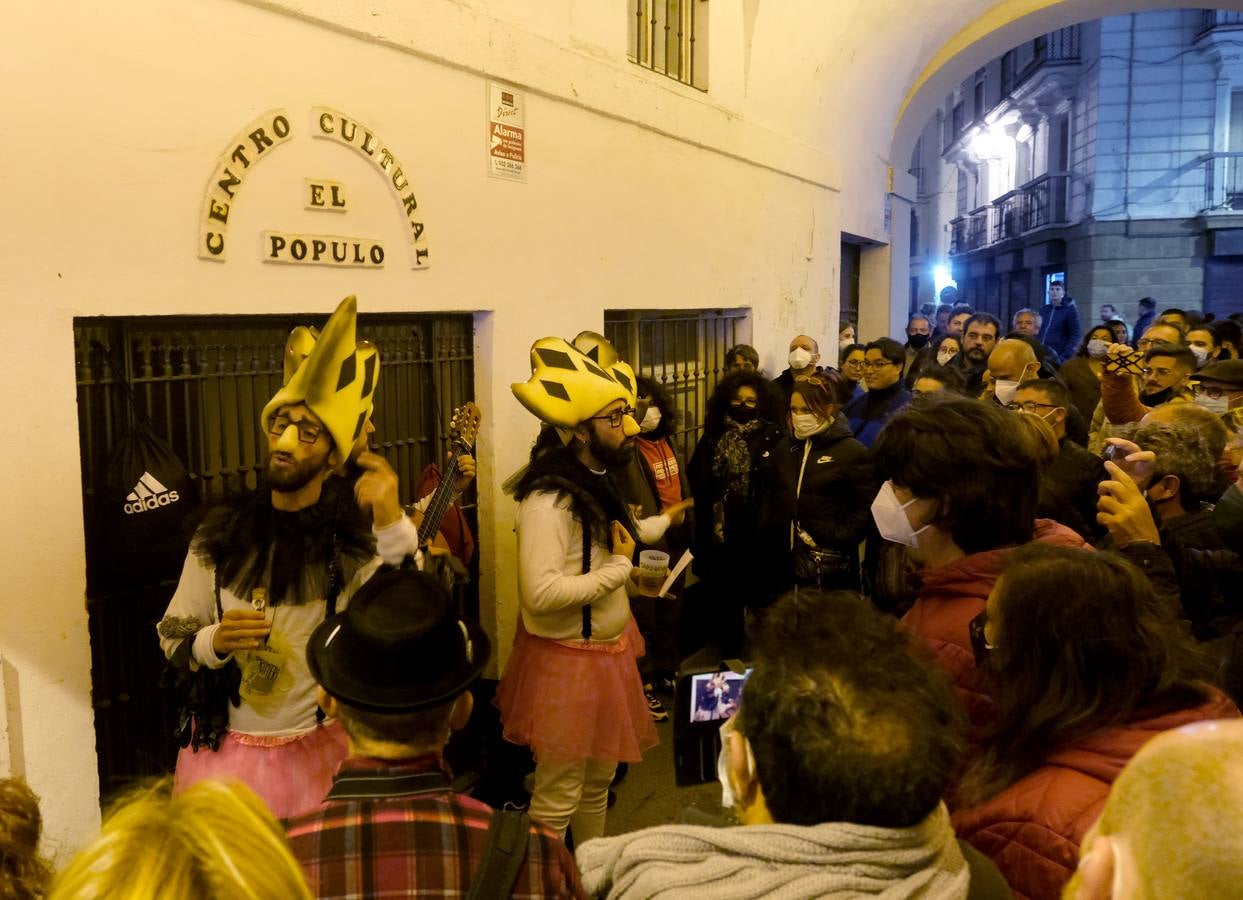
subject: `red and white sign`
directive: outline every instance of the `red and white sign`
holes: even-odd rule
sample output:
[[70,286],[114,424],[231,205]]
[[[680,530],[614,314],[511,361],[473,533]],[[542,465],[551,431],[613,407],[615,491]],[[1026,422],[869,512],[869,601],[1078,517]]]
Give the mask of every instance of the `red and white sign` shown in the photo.
[[525,181],[525,149],[524,98],[522,94],[507,86],[489,81],[488,88],[489,116],[488,127],[488,146],[489,174],[495,177]]

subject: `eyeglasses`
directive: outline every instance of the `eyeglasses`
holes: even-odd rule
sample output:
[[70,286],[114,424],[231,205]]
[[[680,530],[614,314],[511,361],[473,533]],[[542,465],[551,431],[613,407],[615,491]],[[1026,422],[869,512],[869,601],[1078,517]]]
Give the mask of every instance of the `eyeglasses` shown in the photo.
[[630,407],[625,407],[604,415],[589,417],[594,420],[607,420],[614,429],[622,425],[623,417],[629,416],[634,417],[636,410]]
[[880,360],[871,360],[863,362],[862,364],[864,368],[875,369],[879,369],[891,365],[896,365],[898,364],[886,359],[882,359]]
[[273,419],[269,427],[269,434],[280,437],[291,425],[297,428],[299,441],[306,444],[314,444],[324,431],[323,427],[305,419],[295,421],[286,414],[278,414]]
[[1243,387],[1226,387],[1206,386],[1198,383],[1191,386],[1194,396],[1202,396],[1216,400],[1226,396],[1230,396],[1243,391]]
[[1060,407],[1054,404],[1040,403],[1032,401],[1019,402],[1016,401],[1006,404],[1006,408],[1011,411],[1024,411],[1030,413],[1035,413],[1037,409],[1042,408],[1055,409]]
[[736,407],[745,406],[749,408],[756,408],[758,405],[758,400],[753,397],[749,397],[742,400],[735,400],[731,401],[730,405]]
[[847,360],[843,362],[843,367],[856,367],[861,368],[865,366],[864,360]]

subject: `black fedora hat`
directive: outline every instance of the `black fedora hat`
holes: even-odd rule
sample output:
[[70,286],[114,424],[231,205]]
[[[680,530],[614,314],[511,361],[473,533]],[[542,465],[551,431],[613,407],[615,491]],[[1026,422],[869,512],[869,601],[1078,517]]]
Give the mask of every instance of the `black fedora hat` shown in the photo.
[[373,712],[394,714],[412,712],[444,704],[460,694],[477,678],[490,657],[490,640],[478,625],[458,617],[448,592],[432,577],[419,571],[383,567],[352,597],[346,610],[325,620],[313,632],[307,644],[307,662],[312,675],[328,694],[354,707]]

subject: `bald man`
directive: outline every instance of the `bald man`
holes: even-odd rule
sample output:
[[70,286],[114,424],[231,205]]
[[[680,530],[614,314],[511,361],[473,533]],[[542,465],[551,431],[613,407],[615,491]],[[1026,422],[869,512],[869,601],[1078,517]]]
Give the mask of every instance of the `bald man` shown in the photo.
[[790,341],[788,360],[789,367],[772,381],[781,388],[788,402],[796,379],[814,374],[821,369],[817,364],[821,358],[817,341],[810,336],[799,334]]
[[1019,385],[1038,376],[1040,364],[1031,346],[1022,340],[1014,339],[1004,339],[998,343],[989,356],[987,369],[984,375],[984,392],[981,399],[991,398],[1004,407],[1014,401]]
[[1243,881],[1243,719],[1199,723],[1159,735],[1132,758],[1114,783],[1101,817],[1084,839],[1078,871],[1065,888],[1062,900],[1122,900],[1127,897],[1160,900],[1237,897]]

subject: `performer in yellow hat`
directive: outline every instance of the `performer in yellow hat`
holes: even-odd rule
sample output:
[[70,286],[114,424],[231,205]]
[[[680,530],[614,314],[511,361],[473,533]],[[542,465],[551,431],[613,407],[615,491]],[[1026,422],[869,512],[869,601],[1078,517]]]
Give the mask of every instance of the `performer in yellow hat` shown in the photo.
[[[351,296],[340,304],[321,333],[300,326],[291,333],[286,349],[284,385],[262,410],[261,425],[268,441],[268,458],[261,486],[211,511],[193,538],[177,590],[157,628],[162,648],[178,673],[187,703],[179,721],[182,744],[175,777],[178,790],[205,777],[235,776],[255,789],[278,817],[286,818],[321,804],[337,764],[345,755],[345,739],[336,723],[323,723],[305,656],[306,639],[317,625],[347,603],[350,596],[384,561],[395,564],[417,552],[417,528],[400,510],[397,475],[383,458],[365,449],[380,365],[377,348],[355,338],[356,302]],[[335,476],[352,457],[363,472],[354,486]]]
[[613,471],[630,465],[639,428],[633,417],[634,375],[603,337],[595,335],[586,352],[561,338],[541,338],[531,349],[531,379],[511,386],[519,401],[548,426],[533,450],[530,464],[516,484],[520,618],[515,644],[497,692],[506,739],[532,747],[537,762],[530,814],[563,834],[571,827],[577,844],[603,834],[608,789],[618,762],[636,762],[657,740],[636,663],[643,648],[628,605],[636,530],[614,480]]

